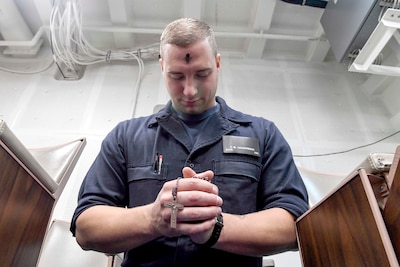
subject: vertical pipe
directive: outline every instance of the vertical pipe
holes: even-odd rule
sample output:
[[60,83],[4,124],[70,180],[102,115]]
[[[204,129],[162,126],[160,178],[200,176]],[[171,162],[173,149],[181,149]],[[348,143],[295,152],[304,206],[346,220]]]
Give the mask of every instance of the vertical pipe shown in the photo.
[[13,0],[0,0],[0,32],[5,40],[16,41],[28,41],[32,39],[33,35],[19,11]]
[[[33,35],[13,0],[0,0],[0,32],[2,36],[5,41],[28,41],[32,39]],[[19,49],[16,47],[8,47],[14,49]]]

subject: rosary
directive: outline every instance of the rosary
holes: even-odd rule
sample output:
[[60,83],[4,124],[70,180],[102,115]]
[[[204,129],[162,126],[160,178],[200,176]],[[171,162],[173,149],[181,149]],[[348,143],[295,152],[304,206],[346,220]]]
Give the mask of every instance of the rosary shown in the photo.
[[[177,202],[178,186],[179,180],[182,178],[180,177],[178,178],[177,179],[176,185],[172,190],[172,195],[173,197],[172,202],[170,202],[164,203],[164,207],[166,207],[171,208],[171,212],[170,227],[172,228],[176,228],[177,220],[177,211],[179,210],[183,210],[184,206],[181,204]],[[201,180],[211,181],[207,178],[209,177],[201,177],[195,176],[191,178],[203,179]]]

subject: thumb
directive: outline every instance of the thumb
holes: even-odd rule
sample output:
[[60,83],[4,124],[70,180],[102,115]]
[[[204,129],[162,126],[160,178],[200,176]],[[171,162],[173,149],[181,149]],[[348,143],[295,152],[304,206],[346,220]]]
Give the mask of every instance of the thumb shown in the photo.
[[196,175],[196,172],[189,167],[184,167],[182,170],[183,177],[186,178],[190,178]]

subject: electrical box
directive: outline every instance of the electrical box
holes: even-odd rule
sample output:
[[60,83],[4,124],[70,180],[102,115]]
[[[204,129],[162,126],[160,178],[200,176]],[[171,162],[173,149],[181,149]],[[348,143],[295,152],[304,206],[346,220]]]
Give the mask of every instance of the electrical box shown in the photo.
[[329,40],[332,51],[337,61],[343,63],[347,63],[351,61],[350,55],[356,52],[362,48],[377,25],[378,24],[381,11],[380,0],[338,0],[336,1],[329,1],[321,18],[320,22],[326,34],[326,38]]

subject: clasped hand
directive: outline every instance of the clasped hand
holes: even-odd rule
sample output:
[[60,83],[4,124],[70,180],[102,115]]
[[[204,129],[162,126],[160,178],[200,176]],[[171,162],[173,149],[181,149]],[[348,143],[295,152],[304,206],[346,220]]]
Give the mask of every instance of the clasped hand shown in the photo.
[[[192,241],[199,244],[203,244],[210,238],[215,222],[215,217],[222,212],[221,206],[223,201],[218,194],[218,187],[210,182],[214,175],[212,171],[208,171],[201,173],[195,173],[190,167],[185,167],[182,171],[184,179],[174,180],[165,183],[159,193],[153,207],[152,214],[154,226],[160,235],[170,237],[174,237],[184,235],[188,235]],[[174,201],[173,191],[176,187],[176,196],[175,203],[183,206],[183,208],[174,210],[171,207]],[[171,219],[176,219],[176,227],[171,227]],[[209,181],[191,178],[195,176],[201,178],[207,177]]]

